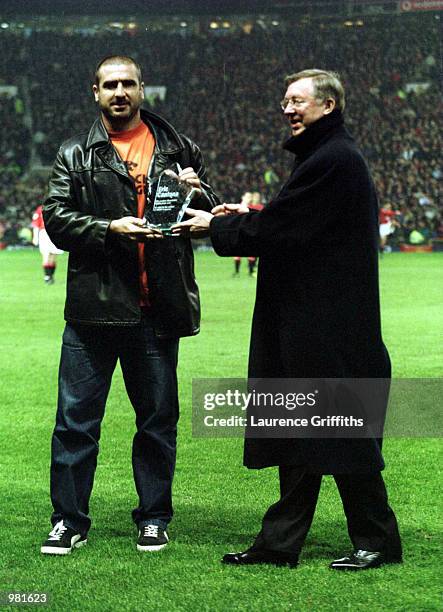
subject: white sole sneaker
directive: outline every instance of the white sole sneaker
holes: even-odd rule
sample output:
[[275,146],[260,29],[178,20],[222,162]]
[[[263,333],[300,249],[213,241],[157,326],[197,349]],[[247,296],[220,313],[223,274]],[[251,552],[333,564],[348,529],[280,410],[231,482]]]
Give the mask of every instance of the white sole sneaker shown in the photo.
[[156,545],[144,546],[137,544],[137,550],[143,552],[152,552],[159,551],[166,547],[168,543],[165,543],[160,545]]
[[74,548],[79,548],[87,544],[87,539],[72,543],[71,547],[67,547],[63,548],[62,547],[46,546],[42,546],[40,550],[42,554],[61,555],[67,555],[71,553]]

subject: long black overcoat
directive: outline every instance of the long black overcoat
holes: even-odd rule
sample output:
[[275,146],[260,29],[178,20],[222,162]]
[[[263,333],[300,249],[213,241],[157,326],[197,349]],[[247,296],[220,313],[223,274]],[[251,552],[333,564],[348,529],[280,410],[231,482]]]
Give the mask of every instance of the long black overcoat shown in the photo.
[[[218,255],[259,256],[256,300],[253,318],[249,360],[249,378],[390,378],[390,360],[381,335],[378,277],[378,202],[367,164],[355,142],[344,126],[341,113],[335,110],[307,128],[304,133],[287,141],[283,147],[295,155],[295,163],[289,178],[275,198],[260,212],[214,218],[210,224],[211,240]],[[323,474],[340,473],[371,472],[383,469],[380,441],[375,439],[271,439],[245,438],[244,464],[249,468],[261,468],[276,465],[305,465],[310,471]]]

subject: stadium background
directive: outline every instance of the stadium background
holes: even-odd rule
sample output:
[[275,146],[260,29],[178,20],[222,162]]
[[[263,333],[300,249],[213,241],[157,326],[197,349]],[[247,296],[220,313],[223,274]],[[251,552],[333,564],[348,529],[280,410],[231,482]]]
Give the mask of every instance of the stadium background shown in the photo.
[[24,242],[32,211],[43,197],[47,175],[61,141],[90,124],[96,112],[90,88],[93,70],[98,60],[108,53],[126,53],[135,56],[143,68],[145,85],[164,88],[164,100],[151,95],[152,107],[202,146],[212,184],[226,201],[238,201],[243,191],[261,191],[266,202],[287,173],[288,156],[280,149],[287,129],[278,111],[286,73],[308,66],[319,66],[340,71],[347,91],[347,122],[369,161],[379,193],[381,207],[389,203],[399,214],[400,225],[391,241],[393,246],[408,242],[411,231],[420,230],[427,245],[433,241],[437,249],[443,235],[437,192],[442,176],[441,161],[440,18],[433,10],[410,13],[399,11],[397,2],[311,2],[306,9],[295,1],[282,8],[256,15],[167,15],[150,18],[148,14],[101,16],[74,16],[63,14],[11,17],[3,14],[0,29],[3,50],[0,59],[0,81],[3,86],[16,88],[16,96],[0,96],[0,108],[3,124],[0,139],[0,243],[7,244]]
[[[307,549],[311,563],[295,577],[267,568],[227,573],[218,566],[218,557],[230,546],[247,544],[263,509],[276,494],[273,476],[246,473],[241,468],[241,441],[190,440],[190,379],[194,376],[242,376],[245,370],[254,281],[230,279],[230,265],[206,252],[197,256],[203,306],[203,335],[182,344],[182,399],[181,441],[176,490],[177,549],[167,556],[162,569],[152,560],[133,558],[127,510],[133,495],[128,456],[119,447],[129,448],[131,421],[121,380],[117,379],[108,408],[95,494],[96,544],[62,566],[37,559],[38,544],[48,528],[47,467],[54,409],[59,338],[62,325],[63,272],[51,289],[40,286],[39,257],[29,245],[31,213],[44,197],[48,173],[60,143],[74,132],[87,127],[96,113],[90,88],[94,64],[107,53],[131,54],[142,64],[145,85],[164,89],[164,100],[152,95],[149,105],[202,146],[211,183],[225,201],[238,201],[244,191],[260,191],[266,202],[288,173],[288,156],[280,149],[287,132],[279,112],[284,75],[312,65],[340,71],[348,94],[346,120],[371,165],[382,207],[389,202],[398,213],[399,226],[390,242],[394,250],[409,244],[412,231],[419,230],[427,246],[438,252],[443,236],[439,190],[441,183],[441,21],[436,2],[327,1],[231,2],[132,2],[119,7],[117,2],[27,2],[20,0],[0,4],[0,106],[2,121],[0,136],[0,234],[2,285],[4,430],[10,433],[2,452],[5,469],[1,483],[6,510],[1,523],[6,542],[0,588],[52,590],[54,609],[195,609],[272,609],[323,610],[371,605],[372,609],[437,610],[435,562],[438,508],[434,502],[438,445],[432,440],[390,441],[386,453],[399,461],[391,476],[393,494],[408,537],[420,559],[420,571],[387,569],[358,581],[339,581],[324,572],[325,560],[313,552],[339,528],[333,487],[325,481],[329,496]],[[442,375],[436,357],[441,317],[437,309],[440,254],[397,254],[387,255],[382,263],[383,315],[397,377]],[[420,487],[420,469],[428,472],[426,491]],[[345,546],[346,536],[338,530],[337,542]],[[323,545],[323,556],[339,552]],[[118,536],[115,550],[109,536]]]

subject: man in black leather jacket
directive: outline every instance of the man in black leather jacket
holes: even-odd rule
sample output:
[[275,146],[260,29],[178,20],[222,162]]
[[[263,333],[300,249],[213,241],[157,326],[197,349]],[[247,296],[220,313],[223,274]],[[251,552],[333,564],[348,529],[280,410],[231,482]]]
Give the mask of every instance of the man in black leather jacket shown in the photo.
[[60,248],[69,252],[64,334],[60,365],[58,408],[52,442],[51,474],[52,530],[40,550],[47,554],[65,554],[86,543],[90,525],[89,502],[97,460],[101,423],[114,369],[119,359],[129,399],[135,411],[137,429],[133,442],[133,471],[139,502],[132,514],[138,529],[137,549],[143,551],[161,550],[168,542],[166,528],[173,515],[171,489],[175,464],[178,403],[176,370],[179,337],[198,333],[200,316],[198,289],[194,278],[192,246],[187,238],[165,237],[157,230],[146,227],[143,217],[147,191],[154,178],[167,168],[178,169],[181,181],[196,190],[192,207],[210,210],[219,202],[206,182],[206,172],[198,147],[158,115],[140,109],[144,88],[138,64],[128,56],[109,56],[98,65],[93,91],[101,113],[89,131],[71,138],[61,146],[56,159],[44,209],[45,226],[52,241]]

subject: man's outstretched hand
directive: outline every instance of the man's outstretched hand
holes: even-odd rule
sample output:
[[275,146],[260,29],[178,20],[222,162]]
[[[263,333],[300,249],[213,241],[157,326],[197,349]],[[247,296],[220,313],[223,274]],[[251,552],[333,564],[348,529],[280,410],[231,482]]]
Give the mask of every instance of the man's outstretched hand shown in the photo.
[[109,231],[114,234],[122,236],[134,241],[143,242],[150,239],[155,239],[164,237],[160,230],[146,226],[146,220],[129,216],[120,219],[111,221],[109,228]]
[[205,238],[209,236],[209,225],[214,215],[206,211],[187,208],[185,213],[192,218],[177,224],[172,227],[172,234],[178,236],[188,236],[194,238]]
[[229,203],[224,203],[213,208],[211,213],[201,210],[197,210],[189,208],[186,209],[186,215],[193,217],[172,227],[172,232],[174,235],[189,236],[193,238],[205,238],[209,236],[209,226],[211,221],[214,216],[223,216],[240,214],[244,214],[250,212],[249,208],[245,204]]
[[211,210],[211,214],[215,216],[222,216],[238,214],[244,214],[250,212],[250,210],[247,205],[239,203],[224,203],[215,207]]

